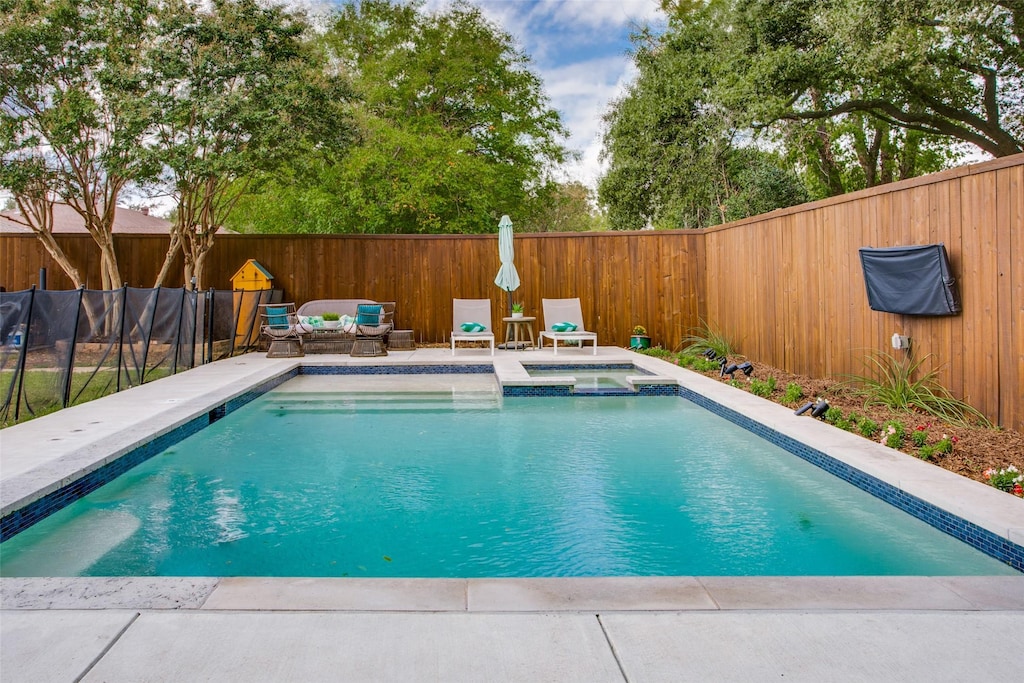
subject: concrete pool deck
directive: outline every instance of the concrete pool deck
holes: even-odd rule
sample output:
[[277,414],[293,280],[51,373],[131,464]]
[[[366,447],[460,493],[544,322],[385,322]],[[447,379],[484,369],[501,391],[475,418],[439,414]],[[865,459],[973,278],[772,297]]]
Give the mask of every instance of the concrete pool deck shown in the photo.
[[[559,681],[798,680],[1018,680],[1024,664],[1024,577],[693,577],[499,580],[229,578],[0,578],[0,676],[4,681],[143,680]],[[1024,543],[1024,507],[1020,500],[834,428],[708,378],[618,348],[600,347],[597,356],[571,349],[513,352],[460,348],[454,359],[447,348],[395,351],[385,358],[313,355],[297,359],[268,359],[257,353],[216,363],[0,431],[0,502],[5,514],[153,438],[213,409],[297,365],[493,364],[498,383],[526,383],[522,362],[604,363],[631,362],[707,397],[1019,544]],[[378,390],[409,378],[385,374],[371,380]],[[432,374],[430,381],[449,381],[451,376]]]

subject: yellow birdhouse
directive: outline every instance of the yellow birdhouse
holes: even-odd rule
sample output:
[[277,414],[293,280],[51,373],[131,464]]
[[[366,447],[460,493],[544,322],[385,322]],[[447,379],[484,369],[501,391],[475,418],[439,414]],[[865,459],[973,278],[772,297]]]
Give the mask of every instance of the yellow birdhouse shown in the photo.
[[260,264],[254,259],[249,259],[231,278],[232,286],[234,293],[234,310],[238,312],[235,344],[236,348],[252,346],[257,342],[259,336],[258,305],[261,299],[261,295],[247,295],[243,292],[266,290],[272,289],[273,276]]
[[271,289],[273,277],[265,268],[254,259],[250,259],[231,277],[232,287],[235,290],[242,290],[249,291]]

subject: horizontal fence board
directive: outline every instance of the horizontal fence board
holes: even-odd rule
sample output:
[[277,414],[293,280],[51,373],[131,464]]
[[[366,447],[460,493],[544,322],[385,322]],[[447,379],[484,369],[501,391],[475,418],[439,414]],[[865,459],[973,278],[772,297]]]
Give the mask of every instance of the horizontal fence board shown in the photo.
[[[893,332],[912,337],[914,356],[936,371],[942,384],[1002,425],[1024,430],[1024,155],[1017,155],[785,209],[703,231],[664,231],[516,234],[514,259],[523,284],[513,295],[542,327],[542,298],[580,297],[586,325],[597,330],[601,344],[627,346],[633,325],[645,325],[654,343],[674,350],[690,331],[706,323],[729,338],[739,353],[795,373],[837,377],[866,372],[865,359],[871,352],[896,354],[889,343]],[[493,283],[499,264],[496,235],[219,235],[207,261],[206,286],[231,289],[231,277],[251,257],[273,274],[273,284],[295,303],[324,298],[363,298],[396,302],[396,326],[414,330],[417,342],[446,342],[450,335],[452,298],[489,298],[497,333],[502,336],[510,298]],[[857,250],[863,246],[879,247],[944,242],[962,296],[963,312],[955,317],[916,317],[869,310]],[[0,283],[12,292],[38,283],[39,268],[46,268],[48,289],[70,289],[71,283],[32,235],[1,235]],[[133,286],[152,287],[167,248],[166,236],[116,235],[115,245],[124,279]],[[80,268],[89,288],[100,287],[98,250],[88,235],[59,235],[57,242]],[[165,286],[183,286],[180,255]]]

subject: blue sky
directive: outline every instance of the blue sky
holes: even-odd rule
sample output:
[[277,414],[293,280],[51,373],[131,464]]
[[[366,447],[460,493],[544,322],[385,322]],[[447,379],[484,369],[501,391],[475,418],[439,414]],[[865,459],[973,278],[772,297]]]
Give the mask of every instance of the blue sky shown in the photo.
[[[569,164],[563,169],[563,180],[578,180],[594,188],[600,172],[601,119],[610,101],[621,95],[634,76],[631,61],[627,54],[630,47],[629,35],[634,29],[649,23],[657,24],[663,17],[658,8],[658,0],[470,0],[488,18],[513,36],[519,49],[532,59],[534,72],[541,77],[552,106],[559,111],[571,135],[566,145],[582,154],[580,161]],[[450,0],[426,0],[426,10],[438,10],[450,5]],[[343,0],[327,0],[327,4],[342,4]]]

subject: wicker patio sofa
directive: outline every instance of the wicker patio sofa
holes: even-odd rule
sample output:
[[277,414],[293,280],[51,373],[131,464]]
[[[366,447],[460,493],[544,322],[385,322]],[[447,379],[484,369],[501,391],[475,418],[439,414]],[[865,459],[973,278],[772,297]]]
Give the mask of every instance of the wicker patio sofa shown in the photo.
[[[356,337],[355,331],[345,331],[341,329],[318,329],[304,334],[303,347],[306,353],[350,353]],[[381,302],[364,299],[321,299],[306,302],[299,307],[295,313],[299,316],[318,316],[329,312],[356,317],[359,304],[376,304]]]

